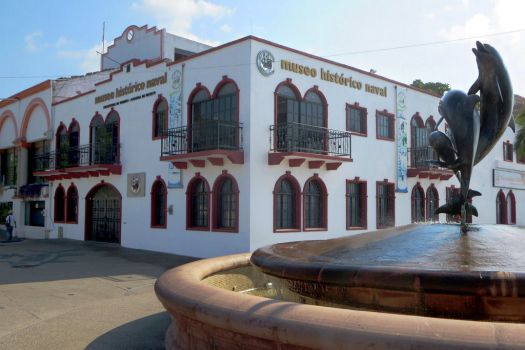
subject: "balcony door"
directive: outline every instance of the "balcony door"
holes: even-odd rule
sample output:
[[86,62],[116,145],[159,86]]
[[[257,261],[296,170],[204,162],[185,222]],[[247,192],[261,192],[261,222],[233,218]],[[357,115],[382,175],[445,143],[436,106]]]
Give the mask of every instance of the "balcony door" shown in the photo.
[[228,82],[220,87],[215,97],[210,98],[206,90],[201,90],[196,94],[192,100],[192,110],[190,135],[192,152],[202,151],[216,149],[234,150],[238,149],[239,142],[238,135],[238,91],[236,86],[233,82]]
[[118,162],[119,129],[119,117],[116,111],[112,111],[107,117],[105,123],[101,118],[97,118],[92,121],[91,126],[91,164],[114,164]]
[[301,99],[293,89],[287,85],[282,85],[277,89],[276,104],[277,113],[276,138],[276,149],[280,152],[294,152],[325,153],[328,149],[328,140],[326,128],[326,116],[325,105],[321,97],[318,93],[312,90],[307,92],[304,99]]

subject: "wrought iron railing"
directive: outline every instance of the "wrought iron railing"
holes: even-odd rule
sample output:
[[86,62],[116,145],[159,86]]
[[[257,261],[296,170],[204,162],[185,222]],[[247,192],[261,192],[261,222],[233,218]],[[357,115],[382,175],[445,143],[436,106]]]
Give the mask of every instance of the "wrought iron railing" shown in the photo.
[[273,152],[302,152],[344,157],[351,157],[351,133],[346,131],[342,131],[304,124],[289,122],[291,123],[281,123],[270,126],[270,150]]
[[436,161],[439,159],[434,149],[429,146],[424,147],[408,148],[409,168],[424,169],[436,168],[438,166],[432,163],[432,161]]
[[120,164],[120,144],[95,143],[86,145],[72,147],[42,154],[34,157],[34,171],[54,170],[74,167],[107,164]]
[[189,126],[185,126],[169,129],[161,140],[161,152],[162,156],[182,154],[210,150],[241,150],[243,142],[242,124],[217,121],[210,121],[202,122]]

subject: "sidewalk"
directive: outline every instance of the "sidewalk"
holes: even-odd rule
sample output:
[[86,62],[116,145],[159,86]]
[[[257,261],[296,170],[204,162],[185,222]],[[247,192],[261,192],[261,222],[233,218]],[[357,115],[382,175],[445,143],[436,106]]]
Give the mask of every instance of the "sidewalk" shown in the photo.
[[163,349],[164,333],[169,323],[169,317],[154,295],[153,286],[157,277],[168,269],[194,259],[169,254],[129,249],[112,244],[63,240],[25,240],[17,243],[0,243],[0,349]]

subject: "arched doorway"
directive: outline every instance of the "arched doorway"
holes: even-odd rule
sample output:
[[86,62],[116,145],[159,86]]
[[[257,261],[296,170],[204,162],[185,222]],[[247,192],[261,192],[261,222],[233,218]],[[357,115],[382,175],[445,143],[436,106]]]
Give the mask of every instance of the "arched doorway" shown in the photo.
[[90,240],[103,242],[120,243],[121,211],[121,195],[115,187],[109,184],[102,183],[96,186],[90,191],[86,197],[86,226],[85,239]]

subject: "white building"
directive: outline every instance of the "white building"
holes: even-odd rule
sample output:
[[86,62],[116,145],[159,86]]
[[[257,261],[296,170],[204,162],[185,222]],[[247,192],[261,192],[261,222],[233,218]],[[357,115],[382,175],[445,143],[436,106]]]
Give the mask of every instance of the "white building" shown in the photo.
[[[103,56],[102,67],[114,69],[61,81],[47,81],[0,102],[0,124],[1,172],[4,186],[0,198],[4,208],[12,206],[19,222],[19,236],[111,241],[130,247],[203,257],[255,250],[259,246],[286,241],[330,238],[419,221],[438,219],[430,214],[460,187],[450,171],[430,167],[425,160],[432,156],[425,137],[439,119],[437,97],[393,80],[250,36],[212,49],[155,29],[128,27]],[[514,135],[509,128],[488,156],[475,169],[471,187],[484,193],[473,201],[479,212],[473,223],[525,223],[525,216],[517,214],[525,202],[525,164],[518,163],[512,145]]]

